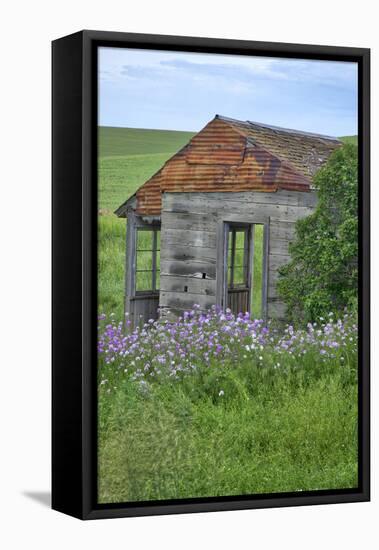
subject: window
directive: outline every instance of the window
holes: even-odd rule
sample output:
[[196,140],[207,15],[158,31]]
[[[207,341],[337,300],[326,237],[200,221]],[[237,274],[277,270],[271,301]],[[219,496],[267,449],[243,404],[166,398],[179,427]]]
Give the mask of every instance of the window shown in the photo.
[[160,228],[138,228],[137,231],[136,256],[136,276],[135,280],[136,292],[153,292],[159,290],[160,272]]
[[229,227],[228,250],[228,284],[229,288],[248,287],[248,228]]

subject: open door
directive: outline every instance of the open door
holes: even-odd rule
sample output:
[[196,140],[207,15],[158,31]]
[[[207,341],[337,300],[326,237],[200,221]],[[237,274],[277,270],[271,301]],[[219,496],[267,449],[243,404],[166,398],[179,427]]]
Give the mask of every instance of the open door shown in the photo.
[[227,235],[227,307],[231,309],[233,313],[237,314],[241,312],[246,312],[250,310],[251,280],[251,225],[241,226],[233,225],[229,224]]
[[263,224],[237,224],[227,223],[225,229],[225,249],[224,292],[226,306],[235,314],[249,312],[255,319],[264,317],[265,271],[265,230]]

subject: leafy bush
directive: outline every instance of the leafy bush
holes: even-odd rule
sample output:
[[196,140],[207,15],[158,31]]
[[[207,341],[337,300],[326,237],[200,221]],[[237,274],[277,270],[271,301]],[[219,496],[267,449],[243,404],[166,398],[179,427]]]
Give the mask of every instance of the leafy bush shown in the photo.
[[356,310],[357,300],[358,269],[357,265],[358,251],[358,168],[357,146],[351,143],[346,143],[332,154],[328,161],[315,176],[314,182],[318,195],[318,204],[314,213],[308,217],[298,221],[296,225],[296,240],[290,244],[291,262],[280,269],[280,277],[277,290],[287,305],[289,318],[299,321],[310,321],[322,316],[326,317],[329,312],[340,313],[346,308]]

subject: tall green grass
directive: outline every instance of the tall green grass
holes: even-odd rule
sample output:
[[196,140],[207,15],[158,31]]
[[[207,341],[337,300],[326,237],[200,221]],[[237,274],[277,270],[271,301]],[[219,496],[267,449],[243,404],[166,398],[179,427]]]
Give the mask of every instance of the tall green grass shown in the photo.
[[316,370],[311,363],[295,367],[284,362],[279,369],[263,368],[244,361],[221,371],[218,365],[211,366],[207,375],[184,382],[151,385],[148,394],[137,383],[126,380],[108,390],[100,391],[99,436],[99,502],[151,500],[345,488],[355,487],[357,483],[357,389],[355,377],[330,365]]
[[126,229],[126,220],[117,218],[116,216],[98,216],[98,312],[109,315],[113,313],[117,319],[122,319],[124,314],[125,271]]
[[253,261],[252,282],[251,305],[251,312],[253,317],[260,318],[262,317],[262,292],[263,260],[263,225],[256,224],[254,230],[254,248],[253,246],[254,254]]

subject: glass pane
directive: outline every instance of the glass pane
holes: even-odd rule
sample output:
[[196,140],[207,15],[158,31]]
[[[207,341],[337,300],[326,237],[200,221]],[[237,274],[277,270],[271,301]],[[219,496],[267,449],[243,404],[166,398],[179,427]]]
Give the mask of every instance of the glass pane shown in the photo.
[[252,294],[251,292],[252,299],[251,308],[252,316],[256,318],[261,318],[262,314],[262,288],[263,280],[262,276],[263,266],[263,225],[254,225],[254,255],[253,262],[252,285]]
[[152,268],[152,252],[150,251],[137,251],[136,257],[137,261],[137,270],[151,270]]
[[245,284],[245,270],[243,267],[239,266],[240,267],[235,266],[234,271],[234,285],[238,285]]
[[160,230],[157,230],[156,233],[156,249],[159,250],[160,250],[160,237],[161,233]]
[[159,270],[160,268],[160,251],[158,250],[156,254],[156,269]]
[[152,273],[151,271],[143,272],[138,272],[137,270],[136,275],[136,291],[145,291],[152,290]]
[[245,245],[245,241],[246,231],[244,230],[238,230],[240,231],[236,231],[236,249],[243,249]]
[[237,249],[235,252],[235,258],[234,262],[235,266],[244,266],[245,264],[245,253],[244,249],[240,250]]
[[137,232],[137,251],[140,250],[152,250],[153,245],[153,241],[152,237],[153,235],[153,231],[151,230],[144,230],[138,229]]

